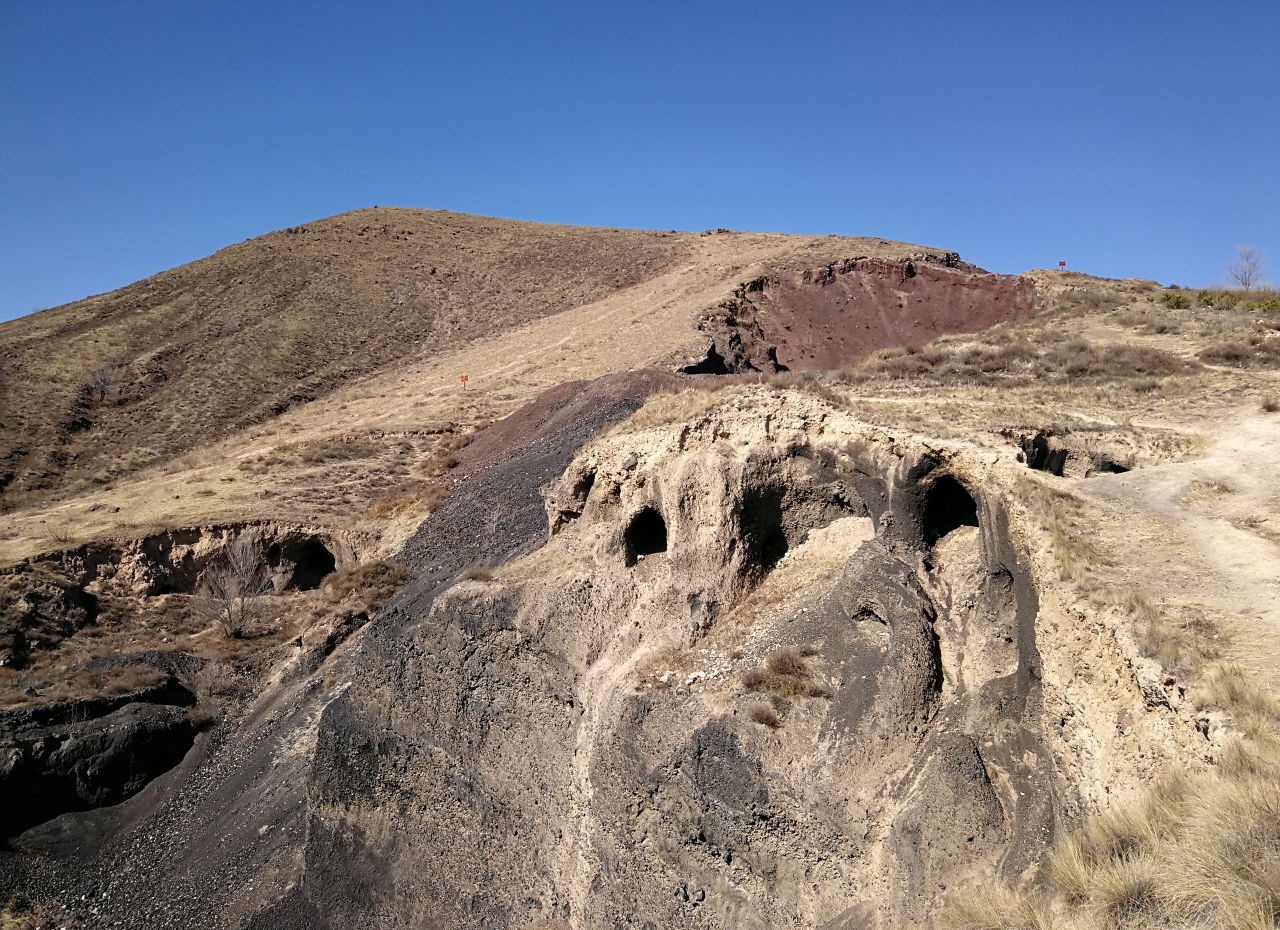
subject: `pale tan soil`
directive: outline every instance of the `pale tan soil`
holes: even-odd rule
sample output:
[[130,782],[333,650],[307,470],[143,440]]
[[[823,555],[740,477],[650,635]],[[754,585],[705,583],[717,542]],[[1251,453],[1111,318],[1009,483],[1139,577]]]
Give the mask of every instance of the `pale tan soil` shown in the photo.
[[[1003,864],[1005,879],[1029,879],[1050,838],[1044,812],[1061,827],[1139,795],[1169,768],[1211,772],[1234,734],[1219,705],[1197,703],[1206,661],[1234,658],[1273,688],[1280,683],[1280,489],[1273,464],[1280,449],[1280,414],[1262,412],[1262,399],[1280,395],[1276,371],[1199,364],[1199,352],[1220,342],[1280,336],[1280,319],[1273,315],[1162,307],[1155,285],[1034,271],[1046,305],[1039,315],[936,344],[941,356],[926,372],[902,376],[885,357],[845,376],[662,395],[582,450],[552,493],[570,496],[584,469],[597,474],[592,508],[533,554],[445,590],[413,640],[421,677],[357,683],[373,720],[393,706],[401,732],[430,743],[422,706],[444,717],[468,703],[451,697],[475,624],[502,617],[511,625],[475,635],[534,644],[510,659],[496,657],[480,712],[503,722],[479,763],[462,748],[456,763],[519,775],[484,786],[560,825],[543,837],[555,889],[584,926],[609,925],[594,882],[603,861],[642,869],[653,908],[669,907],[671,872],[689,872],[736,908],[737,926],[768,926],[760,901],[799,926],[868,924],[859,902],[873,900],[886,924],[918,925],[940,899],[939,882],[967,883]],[[403,353],[314,401],[161,465],[145,464],[108,486],[18,507],[0,519],[0,564],[105,536],[140,536],[165,526],[271,519],[368,535],[370,555],[395,552],[432,506],[422,491],[456,441],[561,382],[650,366],[671,370],[706,350],[697,319],[740,282],[776,268],[800,269],[852,253],[898,255],[910,247],[873,241],[727,234],[683,237],[681,260],[551,314],[436,348]],[[910,726],[891,731],[883,754],[829,730],[829,697],[805,696],[786,705],[779,730],[752,721],[741,676],[780,647],[813,643],[812,682],[852,694],[877,672],[838,666],[832,646],[849,626],[816,624],[818,608],[858,594],[841,572],[881,544],[868,517],[843,517],[812,528],[758,584],[739,573],[741,554],[727,547],[742,491],[766,474],[804,488],[800,459],[830,455],[851,475],[865,465],[894,489],[910,485],[909,467],[928,458],[998,507],[1009,519],[954,530],[909,569],[939,613],[941,687],[925,728],[930,738],[973,737],[992,783],[980,800],[938,792],[951,783]],[[666,817],[703,798],[673,796],[670,809],[647,808],[610,837],[606,811],[626,805],[607,789],[634,699],[651,702],[646,761],[658,772],[702,724],[729,726],[790,826],[763,829],[746,844],[762,868],[729,873],[684,843],[692,824]],[[996,720],[974,695],[1032,662],[1005,605],[979,604],[979,580],[1004,541],[1034,585],[1037,701],[1025,717]],[[1124,473],[1061,477],[1027,469],[1022,440],[1043,429],[1132,466]],[[675,507],[670,551],[622,568],[621,534],[635,507],[653,499]],[[432,823],[404,823],[357,790],[316,817],[359,826],[384,847],[431,832]],[[1087,338],[1086,357],[1117,350],[1115,368],[1079,376],[1038,367],[1056,345]],[[1017,344],[1039,351],[972,378],[941,358]],[[216,652],[210,634],[153,619],[158,642],[130,634],[129,649],[173,641]],[[929,830],[947,860],[904,854],[899,824]],[[972,802],[982,854],[966,856],[951,810]],[[1148,378],[1127,370],[1142,349],[1185,363]],[[464,858],[480,850],[464,845],[436,864],[458,869],[457,888],[472,880]],[[404,888],[425,880],[414,846],[397,865]],[[376,508],[378,498],[405,491],[413,502],[389,514]],[[286,747],[293,762],[312,752],[313,728]],[[1027,784],[1051,799],[1041,811],[1022,807]],[[1009,739],[1013,722],[1032,740],[1020,756]],[[473,719],[446,730],[465,746]],[[62,667],[85,645],[70,637]],[[492,855],[505,854],[509,838],[493,836]],[[325,681],[338,697],[351,681]],[[892,692],[875,715],[893,711]],[[706,609],[710,592],[725,611]]]
[[[382,523],[365,519],[360,512],[379,491],[365,480],[383,474],[389,487],[418,478],[413,466],[430,454],[438,435],[468,431],[473,424],[502,417],[557,383],[646,367],[670,369],[701,356],[708,341],[695,327],[700,314],[728,294],[740,281],[777,269],[798,270],[851,255],[902,256],[919,248],[881,240],[730,233],[686,238],[687,261],[651,279],[574,308],[444,351],[424,351],[229,439],[97,489],[54,502],[24,506],[0,517],[0,563],[104,535],[137,533],[140,528],[255,518],[334,524],[364,530]],[[371,441],[377,450],[347,468],[269,461],[273,453],[367,440],[375,430],[383,435]],[[408,522],[388,536],[390,548],[413,528]],[[269,459],[254,475],[244,473],[255,458]]]

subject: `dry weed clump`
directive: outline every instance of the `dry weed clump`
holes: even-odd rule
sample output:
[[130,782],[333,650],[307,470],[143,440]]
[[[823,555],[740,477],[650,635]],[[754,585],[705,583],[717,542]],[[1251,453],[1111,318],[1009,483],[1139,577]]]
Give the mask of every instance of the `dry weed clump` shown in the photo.
[[1197,356],[1206,363],[1241,368],[1280,368],[1280,335],[1255,332],[1231,341],[1215,344],[1200,351]]
[[1149,391],[1160,385],[1152,379],[1194,373],[1199,364],[1154,347],[1117,344],[1096,344],[1081,336],[1060,340],[1047,333],[1038,333],[1036,342],[1024,334],[1012,334],[995,329],[989,332],[987,339],[1009,337],[1003,342],[958,342],[950,339],[935,344],[882,350],[841,373],[844,380],[857,384],[876,377],[894,380],[923,380],[941,383],[1024,385],[1035,383],[1090,383],[1137,382]]
[[810,673],[805,658],[816,654],[816,650],[810,646],[782,648],[769,655],[761,666],[741,673],[741,682],[748,691],[773,694],[783,697],[826,696],[826,689],[813,687],[810,683]]
[[328,598],[336,603],[351,599],[357,600],[365,610],[372,610],[381,606],[410,575],[408,569],[396,563],[381,560],[360,563],[352,567],[334,572],[325,581],[323,589]]
[[749,718],[754,722],[772,729],[779,729],[782,724],[782,717],[774,707],[766,703],[754,703],[748,710]]
[[462,580],[481,582],[489,582],[493,580],[494,576],[492,571],[486,568],[479,566],[471,566],[461,572],[460,576]]

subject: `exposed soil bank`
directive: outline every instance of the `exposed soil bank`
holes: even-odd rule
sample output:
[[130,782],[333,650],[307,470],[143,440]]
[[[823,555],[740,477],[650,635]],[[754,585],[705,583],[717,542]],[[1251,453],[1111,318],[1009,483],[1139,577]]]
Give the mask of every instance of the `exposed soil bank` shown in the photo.
[[104,594],[143,597],[196,593],[207,571],[221,563],[227,546],[237,540],[247,540],[261,560],[267,581],[275,592],[314,590],[337,568],[354,564],[364,541],[352,535],[319,528],[268,523],[239,523],[168,530],[137,539],[100,541],[31,559],[0,572],[0,666],[22,668],[32,651],[51,647],[96,620]]
[[745,283],[704,318],[701,326],[712,337],[706,356],[681,369],[688,374],[724,374],[742,371],[823,370],[840,368],[879,349],[927,342],[945,334],[978,331],[1034,308],[1034,285],[1018,277],[991,274],[959,261],[955,253],[923,253],[906,261],[854,258],[797,274],[770,275]]

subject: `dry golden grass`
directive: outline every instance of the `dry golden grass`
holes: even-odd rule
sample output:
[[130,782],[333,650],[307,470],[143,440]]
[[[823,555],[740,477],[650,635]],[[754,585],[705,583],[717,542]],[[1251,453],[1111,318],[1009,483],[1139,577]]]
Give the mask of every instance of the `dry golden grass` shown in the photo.
[[[164,673],[146,665],[129,665],[122,668],[90,671],[78,670],[58,674],[54,679],[42,681],[39,674],[25,673],[4,683],[7,687],[0,688],[0,702],[8,706],[19,706],[36,703],[49,703],[115,696],[132,693],[161,683],[166,677]],[[30,696],[18,688],[19,681],[34,681],[38,686],[38,695]]]
[[325,580],[321,590],[335,603],[351,602],[366,610],[373,610],[381,607],[410,576],[409,570],[402,565],[387,561],[371,561],[359,563],[351,568],[336,571]]
[[1047,859],[1044,888],[1023,891],[992,886],[958,896],[944,915],[944,925],[955,930],[1008,930],[1015,927],[1082,930],[1177,930],[1202,927],[1229,930],[1273,930],[1280,915],[1280,702],[1238,666],[1217,661],[1221,643],[1206,643],[1205,631],[1175,623],[1138,593],[1117,596],[1112,602],[1130,613],[1139,628],[1144,649],[1168,667],[1198,674],[1202,683],[1195,697],[1200,707],[1226,710],[1242,733],[1212,768],[1196,773],[1171,772],[1134,799],[1089,818],[1058,842]]
[[783,722],[781,715],[772,705],[763,702],[752,704],[748,709],[749,719],[756,723],[772,729],[777,729],[781,727]]
[[1059,842],[1049,858],[1044,892],[986,888],[958,897],[944,915],[944,924],[954,930],[1005,930],[1016,927],[1087,930],[1181,930],[1185,928],[1222,928],[1226,930],[1273,930],[1280,915],[1280,742],[1275,731],[1277,709],[1272,700],[1266,710],[1272,730],[1238,742],[1215,770],[1192,775],[1171,774],[1136,800],[1089,819],[1076,831]]
[[805,658],[817,653],[811,646],[800,647],[787,647],[771,653],[760,667],[744,671],[740,677],[743,686],[750,692],[774,694],[783,697],[829,697],[828,689],[810,684],[810,672]]

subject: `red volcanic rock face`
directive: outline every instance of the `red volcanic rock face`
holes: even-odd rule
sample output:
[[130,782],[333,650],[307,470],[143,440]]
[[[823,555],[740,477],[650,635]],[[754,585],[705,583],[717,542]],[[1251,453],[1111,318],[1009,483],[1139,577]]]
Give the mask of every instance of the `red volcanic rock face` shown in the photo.
[[1020,278],[988,273],[948,255],[926,255],[912,260],[851,259],[797,275],[770,276],[744,284],[703,323],[731,370],[820,370],[841,368],[879,349],[924,343],[946,334],[979,331],[1034,308],[1034,286]]
[[823,283],[784,278],[753,297],[765,340],[776,347],[778,362],[796,371],[839,368],[878,349],[923,343],[945,334],[979,331],[1033,308],[1033,287],[1017,277],[992,274],[968,266],[953,267],[924,261],[900,262],[866,259],[855,262],[851,270],[830,275]]

